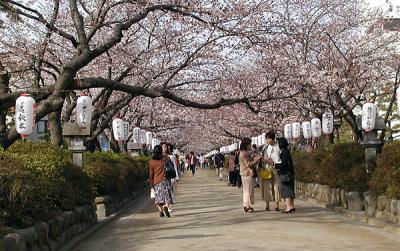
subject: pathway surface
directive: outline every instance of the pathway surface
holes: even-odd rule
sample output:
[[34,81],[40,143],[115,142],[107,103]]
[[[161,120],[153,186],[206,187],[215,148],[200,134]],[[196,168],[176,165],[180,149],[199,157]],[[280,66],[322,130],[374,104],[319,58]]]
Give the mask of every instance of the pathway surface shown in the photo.
[[207,250],[339,250],[395,250],[400,251],[400,235],[393,234],[372,226],[338,215],[331,211],[302,201],[296,201],[296,214],[286,215],[276,212],[269,212],[263,211],[264,205],[259,196],[259,189],[256,189],[257,197],[255,209],[258,211],[254,213],[244,213],[241,204],[241,190],[233,187],[228,187],[226,182],[218,180],[214,172],[208,171],[199,171],[194,177],[186,173],[183,179],[179,182],[176,197],[178,203],[174,205],[172,218],[160,218],[151,200],[144,196],[140,201],[79,245],[75,250],[87,251],[133,250],[144,251]]

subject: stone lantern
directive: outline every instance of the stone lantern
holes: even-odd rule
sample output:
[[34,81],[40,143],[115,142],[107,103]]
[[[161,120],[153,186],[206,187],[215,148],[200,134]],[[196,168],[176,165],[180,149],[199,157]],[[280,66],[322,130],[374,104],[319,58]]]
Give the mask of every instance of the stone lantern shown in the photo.
[[370,176],[373,171],[376,164],[377,149],[383,146],[384,142],[379,140],[378,139],[378,132],[384,130],[385,126],[384,119],[378,116],[377,117],[377,112],[376,107],[371,103],[366,103],[363,107],[363,112],[362,117],[359,117],[356,119],[358,130],[362,132],[362,141],[361,143],[365,150],[366,171]]

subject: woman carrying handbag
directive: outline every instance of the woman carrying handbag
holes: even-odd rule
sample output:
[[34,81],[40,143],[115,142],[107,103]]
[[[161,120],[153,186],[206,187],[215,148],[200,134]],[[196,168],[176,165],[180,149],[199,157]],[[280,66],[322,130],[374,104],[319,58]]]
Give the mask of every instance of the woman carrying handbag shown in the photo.
[[285,138],[279,138],[277,139],[280,150],[280,158],[282,162],[276,165],[280,180],[280,193],[281,197],[285,200],[286,206],[286,210],[281,213],[291,213],[295,212],[294,201],[295,196],[294,187],[294,171],[292,159],[291,154],[288,148],[289,144]]

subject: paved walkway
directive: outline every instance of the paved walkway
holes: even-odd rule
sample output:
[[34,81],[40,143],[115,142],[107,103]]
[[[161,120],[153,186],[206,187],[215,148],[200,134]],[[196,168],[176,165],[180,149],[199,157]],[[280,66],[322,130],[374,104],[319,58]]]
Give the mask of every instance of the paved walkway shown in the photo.
[[200,171],[193,177],[187,173],[180,183],[176,195],[177,201],[172,218],[159,218],[155,208],[151,200],[144,196],[134,207],[128,209],[113,221],[105,226],[79,246],[76,250],[88,251],[93,250],[119,250],[156,251],[165,250],[169,251],[182,250],[280,250],[383,250],[400,250],[400,235],[393,234],[372,226],[336,214],[329,210],[313,206],[303,201],[296,201],[297,213],[290,215],[285,215],[278,212],[263,212],[264,203],[259,200],[259,189],[256,189],[257,199],[255,208],[258,212],[252,213],[244,213],[241,204],[241,189],[228,187],[226,182],[219,182],[214,172],[206,171]]

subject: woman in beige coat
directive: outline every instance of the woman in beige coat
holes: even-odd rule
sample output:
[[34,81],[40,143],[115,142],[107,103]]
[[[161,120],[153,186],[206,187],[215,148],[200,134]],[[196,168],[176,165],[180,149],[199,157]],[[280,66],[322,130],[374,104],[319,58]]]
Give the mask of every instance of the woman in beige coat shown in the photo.
[[239,162],[240,166],[240,174],[242,179],[243,193],[243,206],[245,212],[255,212],[254,208],[252,207],[255,203],[254,198],[254,185],[253,176],[255,169],[262,157],[263,156],[254,156],[251,152],[251,143],[252,143],[250,138],[244,138],[241,143],[240,148]]

